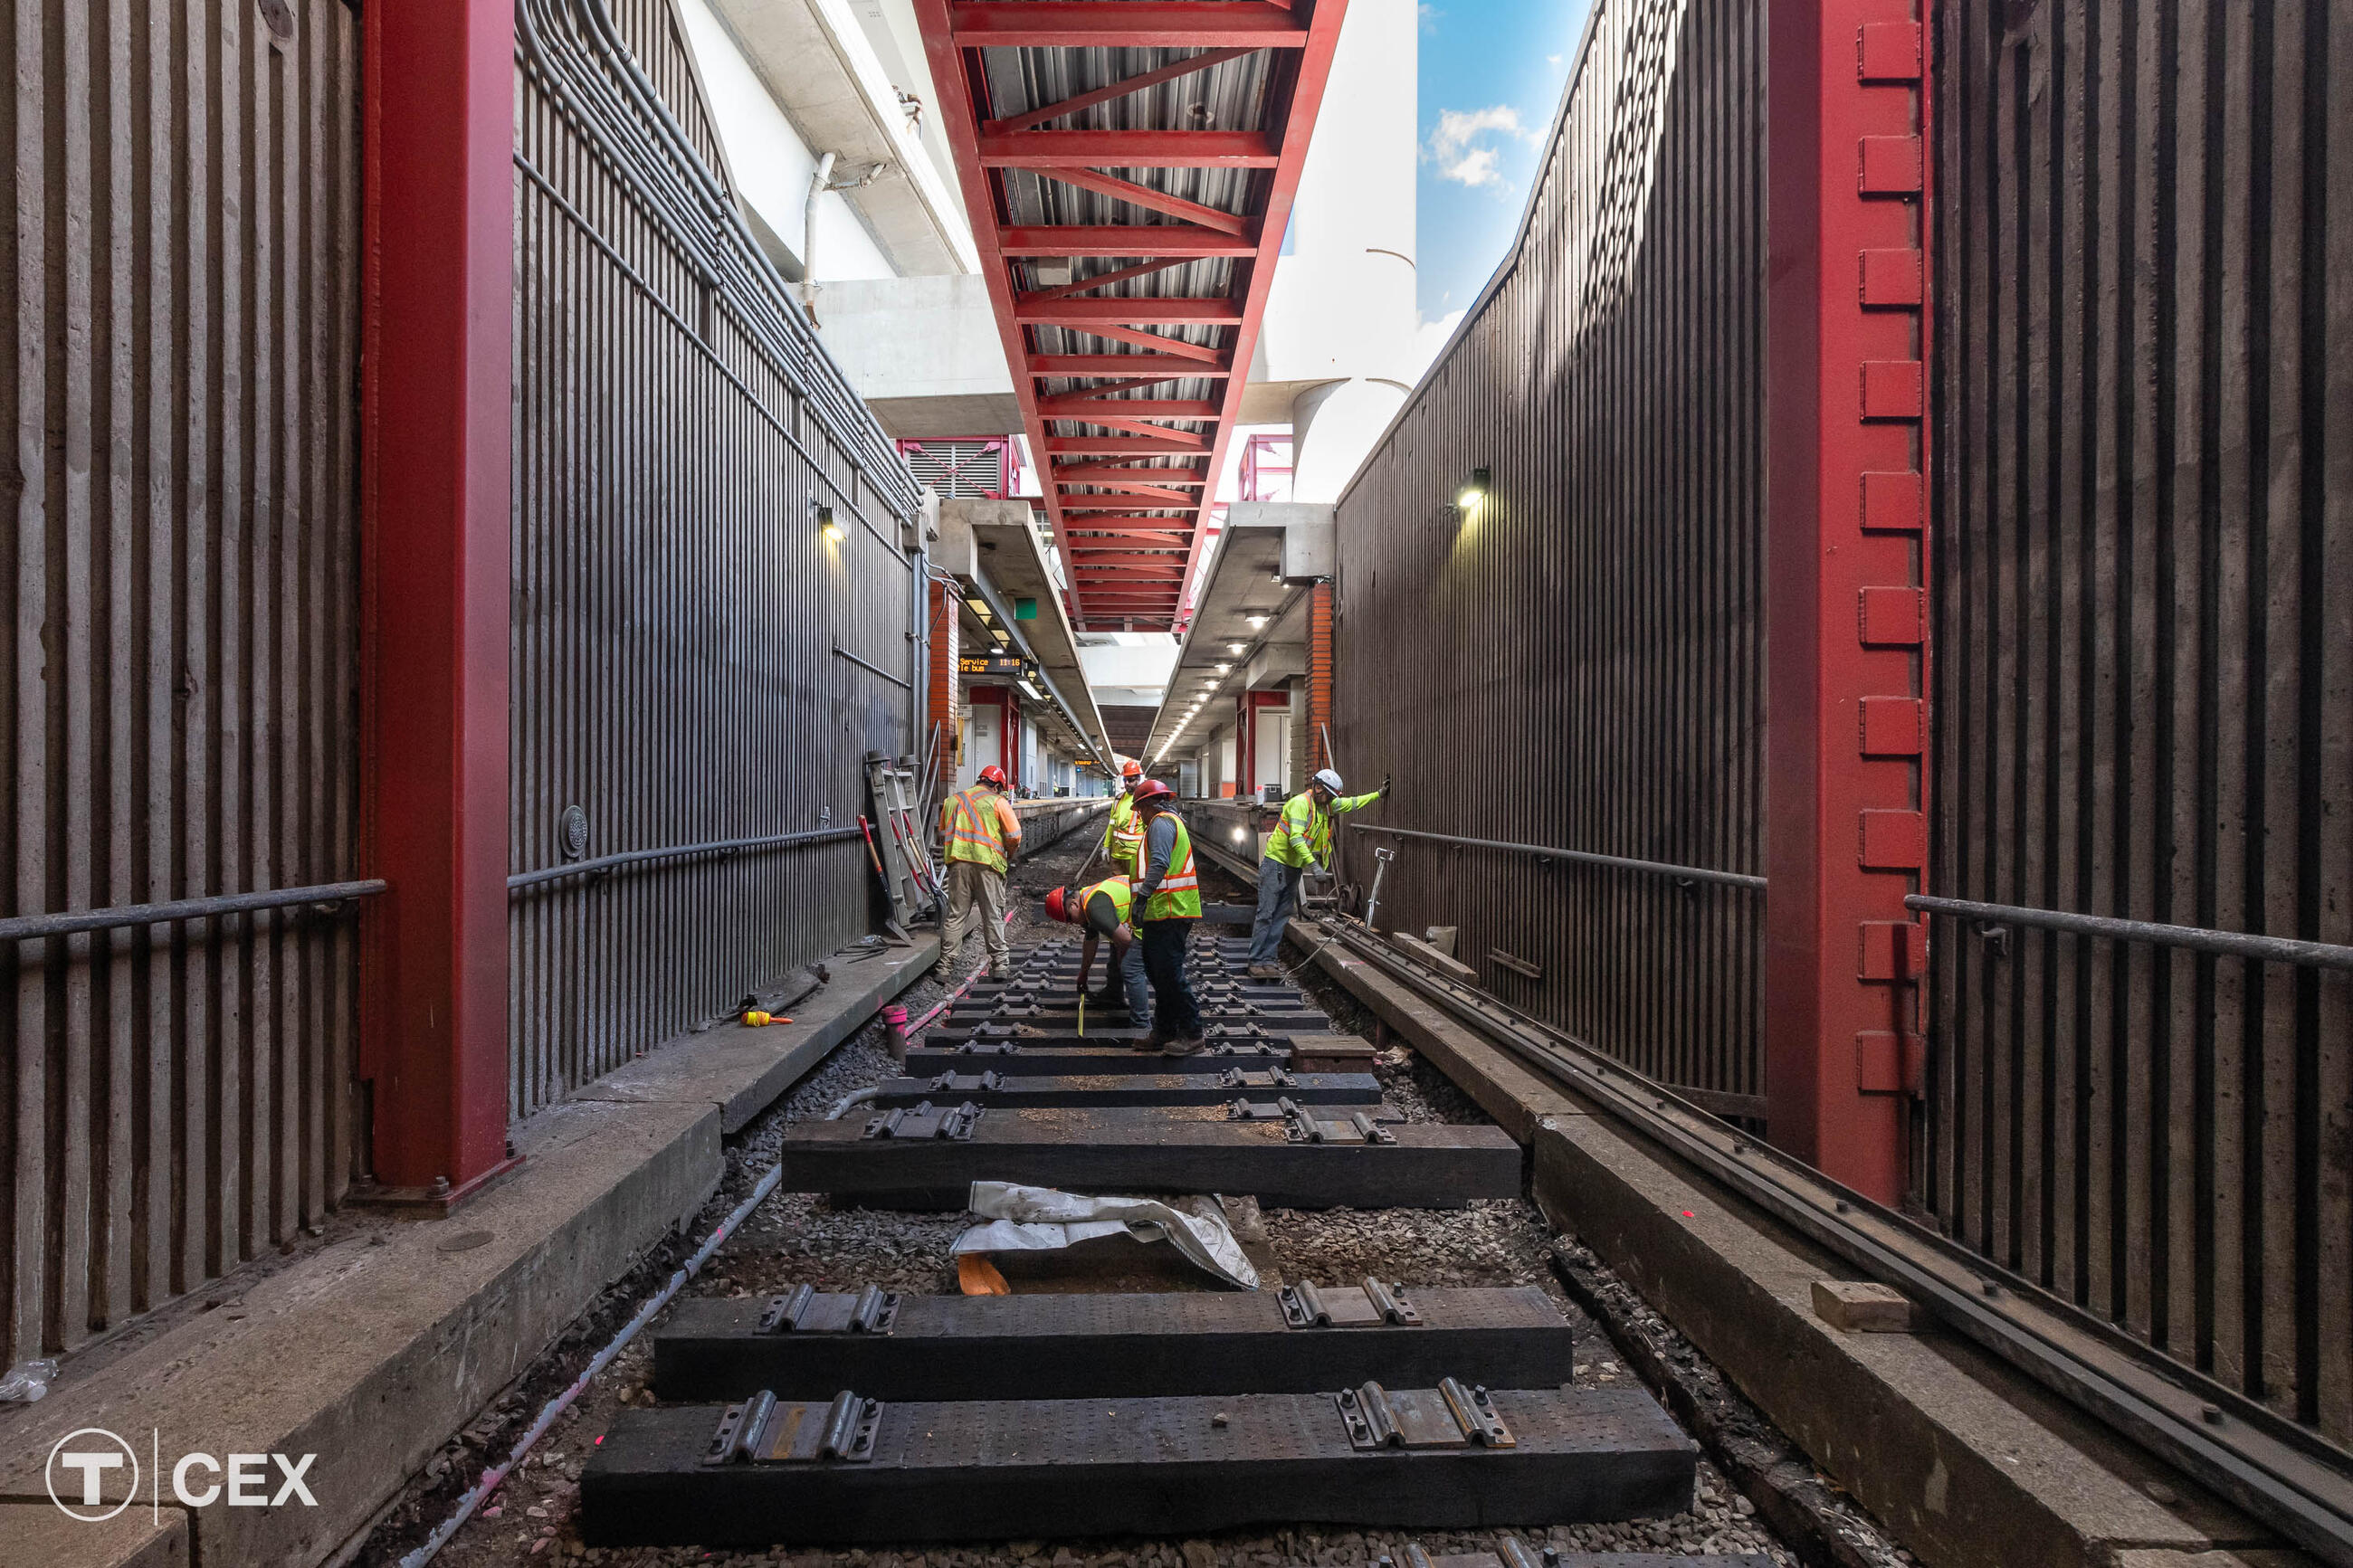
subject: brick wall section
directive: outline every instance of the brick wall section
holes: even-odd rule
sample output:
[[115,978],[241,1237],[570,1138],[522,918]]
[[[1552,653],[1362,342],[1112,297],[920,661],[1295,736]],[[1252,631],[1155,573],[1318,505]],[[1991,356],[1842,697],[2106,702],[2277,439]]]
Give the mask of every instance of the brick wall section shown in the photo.
[[1302,777],[1332,764],[1325,745],[1325,731],[1333,713],[1333,588],[1328,583],[1318,582],[1310,587],[1307,694],[1305,715],[1307,768],[1302,769]]

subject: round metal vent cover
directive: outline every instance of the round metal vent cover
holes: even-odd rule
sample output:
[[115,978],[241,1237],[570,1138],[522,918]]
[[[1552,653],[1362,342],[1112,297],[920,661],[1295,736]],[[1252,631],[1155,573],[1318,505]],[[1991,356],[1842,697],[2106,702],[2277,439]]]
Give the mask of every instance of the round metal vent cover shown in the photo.
[[586,811],[575,804],[565,808],[561,816],[561,838],[564,856],[567,859],[575,860],[585,857],[588,844],[589,825]]

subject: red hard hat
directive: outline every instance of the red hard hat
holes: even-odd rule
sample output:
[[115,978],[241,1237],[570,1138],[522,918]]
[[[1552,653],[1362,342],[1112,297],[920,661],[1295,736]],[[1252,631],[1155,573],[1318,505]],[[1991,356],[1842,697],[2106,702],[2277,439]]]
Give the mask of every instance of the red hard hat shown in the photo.
[[1127,759],[1123,763],[1121,771],[1123,778],[1131,779],[1141,777],[1143,772],[1140,762],[1134,759]]
[[1146,779],[1135,791],[1134,798],[1139,806],[1151,802],[1174,799],[1175,792],[1165,783],[1156,779]]
[[1070,918],[1066,912],[1068,889],[1058,887],[1050,891],[1044,898],[1044,907],[1049,917],[1057,921],[1067,921]]
[[1007,775],[1002,768],[993,764],[981,769],[977,776],[978,782],[992,784],[999,788],[1008,787],[1008,783]]

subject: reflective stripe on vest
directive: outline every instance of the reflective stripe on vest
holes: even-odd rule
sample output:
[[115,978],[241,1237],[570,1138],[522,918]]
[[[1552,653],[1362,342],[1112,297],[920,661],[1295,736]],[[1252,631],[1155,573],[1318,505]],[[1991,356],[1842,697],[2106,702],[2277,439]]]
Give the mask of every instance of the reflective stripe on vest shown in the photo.
[[944,805],[944,858],[951,862],[959,860],[981,864],[1002,873],[1008,867],[998,828],[998,816],[993,794],[984,786],[975,785],[950,797]]
[[1130,923],[1133,900],[1133,887],[1126,876],[1119,875],[1107,878],[1081,890],[1077,897],[1078,906],[1083,920],[1083,912],[1098,892],[1112,899],[1121,924]]
[[1168,813],[1175,823],[1176,839],[1170,858],[1168,873],[1146,900],[1142,919],[1146,922],[1174,919],[1201,919],[1204,911],[1188,831],[1182,820]]
[[1107,851],[1112,864],[1133,876],[1141,874],[1145,826],[1131,795],[1124,795],[1114,802],[1106,836]]

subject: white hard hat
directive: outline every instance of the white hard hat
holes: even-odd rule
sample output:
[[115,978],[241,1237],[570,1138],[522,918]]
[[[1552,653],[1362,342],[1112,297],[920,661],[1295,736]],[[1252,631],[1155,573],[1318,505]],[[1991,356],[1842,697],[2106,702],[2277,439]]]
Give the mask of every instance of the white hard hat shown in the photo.
[[1322,786],[1335,795],[1342,791],[1342,779],[1335,771],[1328,768],[1318,771],[1313,777],[1312,783]]

